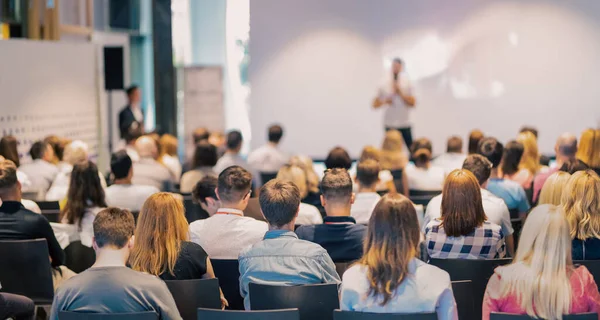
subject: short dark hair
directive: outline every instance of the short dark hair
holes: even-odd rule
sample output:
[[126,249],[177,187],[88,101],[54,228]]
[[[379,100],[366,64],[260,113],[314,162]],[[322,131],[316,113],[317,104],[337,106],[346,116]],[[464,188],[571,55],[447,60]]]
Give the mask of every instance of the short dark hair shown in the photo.
[[127,177],[132,167],[132,161],[131,159],[125,150],[121,150],[112,154],[111,159],[110,168],[111,166],[111,171],[115,179],[122,179]]
[[135,224],[133,215],[127,210],[111,207],[101,210],[96,216],[93,223],[93,229],[95,241],[98,247],[102,248],[106,246],[113,246],[119,249],[123,248],[134,234]]
[[262,213],[270,225],[277,227],[280,227],[290,223],[294,218],[298,212],[301,199],[300,198],[300,192],[297,186],[293,183],[289,181],[284,181],[277,179],[275,179],[268,182],[260,188],[260,192],[259,201]]
[[481,155],[477,154],[472,154],[467,156],[464,162],[463,161],[462,169],[467,170],[473,173],[477,179],[480,185],[482,185],[489,179],[491,174],[492,164],[488,159]]
[[275,143],[279,143],[283,135],[283,128],[279,125],[273,125],[269,127],[268,132],[268,140],[271,142]]
[[193,168],[206,167],[211,167],[215,166],[218,160],[218,152],[216,147],[205,140],[201,140],[196,146],[195,150],[192,164]]
[[139,86],[134,84],[134,85],[129,86],[126,90],[126,93],[129,98],[135,91],[139,89]]
[[535,127],[529,126],[524,126],[520,129],[519,133],[523,133],[528,132],[532,133],[535,137],[537,140],[538,136],[538,131]]
[[128,144],[131,142],[135,141],[143,135],[142,127],[138,125],[138,126],[131,125],[124,133],[123,138]]
[[503,145],[497,139],[492,137],[488,137],[483,139],[480,141],[477,149],[477,153],[487,158],[492,164],[493,168],[497,168],[501,162],[504,149]]
[[413,160],[416,164],[424,164],[430,161],[432,156],[432,145],[431,141],[427,138],[420,138],[413,142],[410,149]]
[[30,154],[32,159],[35,160],[43,158],[48,149],[48,143],[43,141],[36,141],[31,147],[29,152]]
[[17,168],[14,162],[8,159],[0,160],[0,190],[5,190],[11,188],[18,183],[17,173]]
[[501,170],[503,174],[509,175],[513,175],[519,171],[519,165],[524,152],[524,148],[523,144],[517,141],[513,140],[507,143],[504,149],[501,164]]
[[361,186],[368,187],[372,186],[378,182],[379,178],[379,174],[381,167],[379,163],[375,160],[371,159],[367,159],[358,163],[357,168],[356,178]]
[[194,187],[192,191],[192,196],[194,201],[198,203],[202,203],[206,204],[206,198],[212,198],[217,199],[215,191],[218,185],[218,178],[212,175],[207,175],[200,180]]
[[230,131],[227,135],[227,140],[226,145],[228,149],[235,149],[241,146],[241,145],[243,141],[243,137],[241,132],[237,130],[232,130],[234,131]]
[[394,63],[398,63],[402,65],[404,64],[404,62],[401,58],[397,57],[396,57],[392,60]]
[[448,139],[447,144],[447,152],[450,153],[458,153],[462,152],[463,144],[463,140],[461,137],[457,136],[453,136]]
[[484,137],[484,136],[483,132],[477,129],[471,131],[469,135],[468,148],[468,153],[470,154],[474,154],[478,153],[478,147],[479,143]]
[[347,170],[340,168],[334,168],[326,171],[322,180],[320,188],[323,196],[326,200],[330,201],[330,200],[342,202],[349,202],[353,191],[352,180]]
[[329,153],[325,161],[325,165],[327,169],[341,168],[347,170],[351,168],[352,164],[352,160],[347,152],[344,148],[340,147],[334,147]]
[[232,166],[227,168],[219,175],[218,179],[217,192],[220,199],[227,202],[239,202],[250,192],[252,184],[252,174],[240,166]]
[[589,167],[585,162],[584,162],[579,159],[570,159],[563,163],[563,164],[559,169],[559,171],[567,172],[572,175],[576,172],[580,171],[584,171],[590,168]]

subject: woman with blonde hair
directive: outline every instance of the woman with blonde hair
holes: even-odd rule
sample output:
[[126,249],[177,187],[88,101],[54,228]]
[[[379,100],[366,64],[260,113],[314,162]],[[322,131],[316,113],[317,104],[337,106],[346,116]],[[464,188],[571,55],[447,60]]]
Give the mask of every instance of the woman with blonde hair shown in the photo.
[[573,260],[600,260],[600,177],[592,170],[574,172],[564,189],[562,196],[562,206],[566,215],[570,228],[570,235],[572,242]]
[[[294,165],[284,165],[279,171],[276,177],[276,179],[284,181],[289,181],[295,184],[299,188],[301,199],[305,199],[308,194],[307,178],[304,170],[298,166]],[[303,225],[322,224],[323,220],[319,210],[313,205],[301,202],[299,209],[298,216],[296,220],[296,224]]]
[[403,150],[404,141],[400,132],[396,130],[387,130],[382,145],[380,162],[382,170],[395,171],[402,171],[402,190],[396,190],[399,192],[407,196],[408,196],[408,179],[405,170],[408,163],[408,158]]
[[588,129],[583,132],[580,139],[578,148],[577,157],[579,159],[585,163],[598,174],[600,175],[600,129]]
[[389,313],[413,313],[436,312],[439,319],[448,320],[458,319],[455,300],[452,292],[449,274],[438,268],[420,261],[417,257],[419,251],[420,233],[416,213],[412,202],[407,198],[399,194],[387,194],[378,202],[370,218],[364,245],[364,256],[343,274],[340,304],[342,310],[366,312]]
[[562,194],[571,176],[568,172],[558,171],[548,177],[544,183],[539,196],[538,205],[546,204],[550,204],[558,206],[561,204],[562,198]]
[[179,160],[178,151],[178,139],[174,136],[170,134],[163,134],[159,140],[160,148],[160,152],[158,160],[161,163],[170,171],[173,177],[175,182],[179,182],[182,174],[182,166]]
[[562,209],[552,205],[542,205],[533,209],[528,216],[523,228],[516,256],[510,265],[498,267],[488,283],[483,302],[483,320],[489,320],[491,312],[500,312],[525,315],[543,319],[562,319],[564,315],[591,312],[599,312],[600,308],[600,295],[593,277],[584,266],[574,267],[571,258],[571,243],[569,235],[569,224]]
[[[524,131],[518,135],[516,141],[522,144],[524,149],[519,166],[520,170],[525,169],[530,173],[532,177],[536,175],[540,170],[541,168],[540,159],[540,155],[538,150],[537,139],[533,133],[528,131]],[[529,185],[528,188],[532,186]]]
[[304,170],[307,180],[307,189],[308,193],[303,199],[302,197],[302,202],[312,205],[320,209],[322,209],[320,198],[320,189],[319,191],[320,180],[318,174],[315,172],[312,159],[310,157],[299,155],[291,157],[290,164],[297,166]]

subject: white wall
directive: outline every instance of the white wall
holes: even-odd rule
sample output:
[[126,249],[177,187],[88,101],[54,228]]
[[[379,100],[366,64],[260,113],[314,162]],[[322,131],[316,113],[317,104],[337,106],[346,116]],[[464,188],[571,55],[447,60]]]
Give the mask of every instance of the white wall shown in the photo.
[[253,0],[251,4],[250,64],[252,144],[256,146],[264,143],[266,126],[274,122],[282,123],[287,130],[283,148],[321,158],[335,145],[346,146],[355,157],[366,144],[379,145],[382,135],[382,112],[370,110],[370,103],[384,71],[384,61],[398,55],[406,60],[409,73],[415,81],[418,106],[413,114],[414,136],[428,136],[434,141],[434,154],[443,152],[447,136],[457,134],[464,136],[474,127],[503,140],[513,139],[521,125],[533,125],[540,129],[540,146],[543,152],[551,153],[554,141],[562,131],[580,132],[586,127],[600,125],[600,92],[595,88],[600,79],[600,24],[600,2],[582,0],[572,1],[542,0],[497,2],[473,0],[376,1],[346,0]]

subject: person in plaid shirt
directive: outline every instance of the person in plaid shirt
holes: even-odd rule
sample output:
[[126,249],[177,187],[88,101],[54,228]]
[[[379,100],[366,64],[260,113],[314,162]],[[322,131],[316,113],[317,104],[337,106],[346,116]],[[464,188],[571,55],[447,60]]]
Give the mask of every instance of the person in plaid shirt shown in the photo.
[[470,171],[462,169],[456,169],[449,174],[444,184],[441,209],[441,218],[433,220],[425,227],[425,240],[428,253],[431,258],[446,259],[490,259],[503,258],[505,254],[505,240],[501,227],[488,221],[484,213],[478,181]]

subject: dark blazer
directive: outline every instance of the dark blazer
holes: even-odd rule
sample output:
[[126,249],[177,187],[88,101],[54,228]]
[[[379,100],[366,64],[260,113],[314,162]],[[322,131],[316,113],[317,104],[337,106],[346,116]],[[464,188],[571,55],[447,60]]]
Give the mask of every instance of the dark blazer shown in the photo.
[[138,123],[138,125],[143,126],[143,124],[138,122],[135,117],[132,110],[131,111],[130,105],[127,105],[120,111],[119,116],[119,126],[120,134],[121,138],[124,138],[129,129],[132,125],[134,123]]

